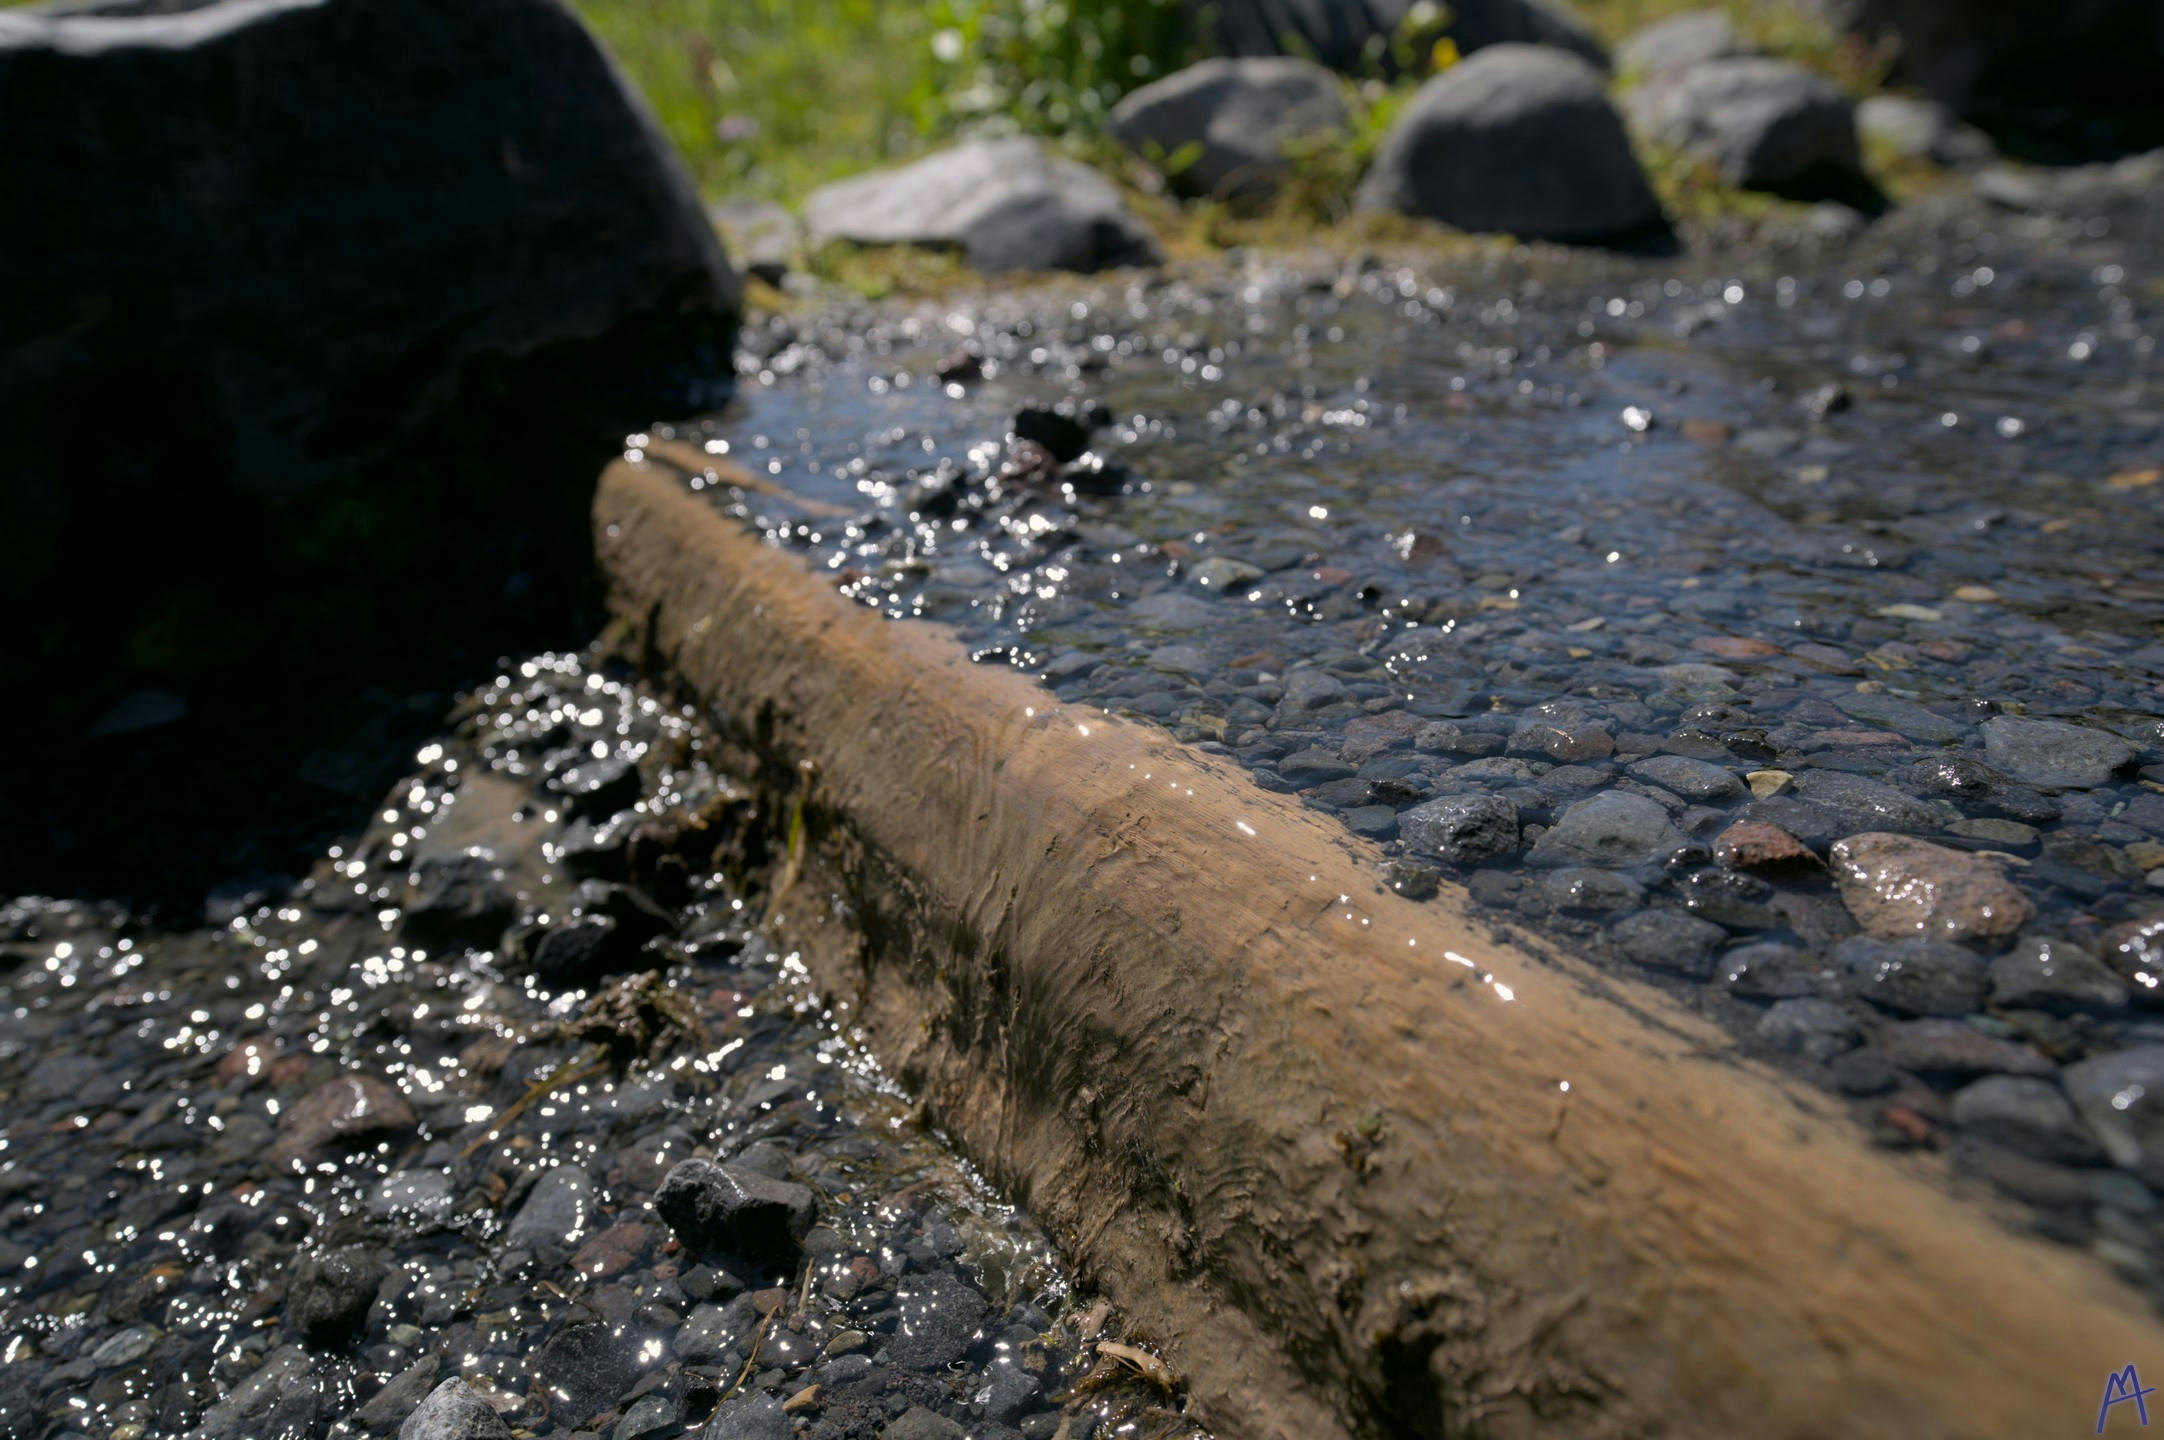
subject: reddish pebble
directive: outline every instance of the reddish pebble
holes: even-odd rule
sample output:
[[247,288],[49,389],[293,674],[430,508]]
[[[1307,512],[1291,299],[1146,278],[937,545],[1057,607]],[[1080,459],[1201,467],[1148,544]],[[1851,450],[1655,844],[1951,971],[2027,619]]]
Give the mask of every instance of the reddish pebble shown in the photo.
[[1961,641],[1939,639],[1921,642],[1916,648],[1926,657],[1949,663],[1957,663],[1965,659],[1971,652],[1973,647]]
[[1728,425],[1720,421],[1692,418],[1681,422],[1681,430],[1685,437],[1698,444],[1714,447],[1726,444],[1730,437],[1731,431]]
[[1693,640],[1693,647],[1722,658],[1736,660],[1764,659],[1782,654],[1780,648],[1764,641],[1748,637],[1716,636],[1703,636]]
[[636,1221],[626,1220],[592,1237],[573,1255],[571,1264],[576,1274],[592,1278],[610,1278],[631,1268],[644,1250],[648,1236],[647,1227]]
[[1335,586],[1346,584],[1354,579],[1353,572],[1339,567],[1325,566],[1312,571],[1313,578],[1324,585]]
[[1830,746],[1866,746],[1903,745],[1907,743],[1900,735],[1883,731],[1845,729],[1815,732],[1813,739]]
[[278,1057],[276,1041],[265,1037],[257,1037],[239,1042],[218,1061],[215,1074],[223,1081],[245,1078],[251,1081],[265,1077]]
[[1932,1141],[1934,1132],[1930,1122],[1907,1107],[1891,1104],[1883,1109],[1881,1117],[1884,1122],[1897,1131],[1913,1145],[1929,1145]]
[[1798,838],[1776,825],[1760,821],[1743,821],[1728,828],[1716,839],[1716,854],[1722,864],[1741,869],[1768,868],[1817,862],[1817,855]]

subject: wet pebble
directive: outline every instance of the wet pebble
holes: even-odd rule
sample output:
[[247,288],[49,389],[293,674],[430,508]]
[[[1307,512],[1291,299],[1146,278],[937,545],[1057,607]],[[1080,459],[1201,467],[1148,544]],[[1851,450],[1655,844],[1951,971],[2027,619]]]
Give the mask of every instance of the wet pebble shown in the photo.
[[2092,789],[2109,783],[2114,775],[2133,766],[2139,752],[2123,738],[2102,730],[2055,721],[2001,715],[1987,720],[1982,727],[1988,761],[1997,769],[2024,783],[2048,788]]
[[1979,1080],[1956,1093],[1951,1111],[1956,1125],[1980,1138],[2050,1162],[2074,1165],[2093,1165],[2103,1159],[2103,1151],[2081,1124],[2071,1103],[2057,1086],[2043,1080],[1997,1075]]
[[1516,806],[1505,797],[1489,794],[1442,797],[1411,808],[1397,815],[1399,835],[1410,855],[1433,858],[1455,865],[1469,865],[1515,853],[1519,844],[1519,816]]
[[1682,844],[1683,838],[1671,823],[1667,811],[1646,797],[1607,791],[1571,805],[1534,844],[1527,857],[1530,864],[1553,866],[1584,865],[1620,868],[1655,862]]
[[1754,1027],[1758,1036],[1778,1050],[1822,1063],[1858,1045],[1861,1035],[1856,1021],[1839,1005],[1820,998],[1804,997],[1776,1000]]
[[1986,988],[1985,965],[1973,953],[1950,943],[1922,938],[1892,941],[1860,935],[1844,941],[1835,949],[1834,958],[1847,974],[1854,994],[1883,1008],[1902,1015],[1956,1017],[1979,1010]]
[[687,1159],[670,1171],[654,1201],[654,1207],[689,1251],[699,1255],[727,1254],[762,1260],[792,1256],[810,1227],[818,1203],[812,1191],[801,1185],[778,1180],[741,1165],[721,1165],[701,1159]]
[[512,1430],[471,1386],[457,1376],[445,1380],[428,1395],[399,1428],[398,1440],[511,1440]]
[[1866,932],[1885,939],[1918,935],[1945,940],[1989,940],[2014,933],[2030,918],[2031,905],[1993,861],[1907,836],[1869,832],[1844,839],[1834,846],[1829,860],[1844,903]]

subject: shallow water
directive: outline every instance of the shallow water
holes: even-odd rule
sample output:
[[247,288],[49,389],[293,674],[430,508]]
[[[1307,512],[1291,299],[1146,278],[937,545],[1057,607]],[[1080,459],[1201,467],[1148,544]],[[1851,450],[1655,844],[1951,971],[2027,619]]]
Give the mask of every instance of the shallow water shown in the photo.
[[[2164,910],[2164,426],[2154,349],[2160,203],[2135,189],[2077,197],[2048,217],[1953,200],[1914,208],[1848,247],[1804,245],[1719,263],[1501,254],[1425,272],[1373,263],[1302,270],[1255,262],[1173,283],[1084,286],[912,313],[776,321],[755,340],[738,409],[704,426],[656,431],[748,467],[765,489],[686,481],[826,569],[845,592],[891,615],[950,623],[981,660],[1036,672],[1064,701],[1151,719],[1380,842],[1392,882],[1416,895],[1447,870],[1490,912],[1678,995],[1730,1027],[1748,1049],[1846,1094],[1883,1144],[1952,1147],[1962,1167],[2029,1203],[2035,1225],[2157,1287],[2164,1135],[2147,1095],[2164,1081],[2158,944],[2125,928]],[[1911,833],[2010,882],[1996,913],[1921,948],[1858,936],[1860,905],[1828,876],[1829,847],[1859,832]],[[1434,800],[1484,795],[1509,802],[1510,840],[1474,856],[1440,853],[1416,817]],[[1103,421],[1075,464],[1014,441],[1017,411],[1058,401]],[[1719,845],[1740,820],[1773,824],[1811,853],[1772,867]],[[1573,807],[1628,795],[1634,835],[1574,846]],[[2026,720],[2072,721],[2101,754],[2082,776],[2054,768],[2064,734],[2021,729]]]
[[[336,848],[294,894],[251,896],[199,932],[148,934],[115,909],[19,900],[0,919],[0,1218],[0,1436],[294,1437],[394,1432],[432,1387],[458,1375],[521,1435],[696,1436],[713,1416],[790,1402],[782,1433],[866,1437],[914,1405],[963,1419],[978,1436],[1195,1435],[1176,1404],[1085,1347],[1118,1327],[1062,1274],[1048,1240],[952,1153],[857,1045],[846,1015],[819,1006],[794,955],[773,953],[758,936],[760,856],[745,854],[747,800],[708,764],[708,744],[685,710],[573,655],[512,665],[430,746],[356,844]],[[685,1252],[650,1203],[672,1166],[706,1156],[808,1187],[818,1212],[800,1247],[747,1259]],[[609,938],[593,955],[559,948],[584,925]]]

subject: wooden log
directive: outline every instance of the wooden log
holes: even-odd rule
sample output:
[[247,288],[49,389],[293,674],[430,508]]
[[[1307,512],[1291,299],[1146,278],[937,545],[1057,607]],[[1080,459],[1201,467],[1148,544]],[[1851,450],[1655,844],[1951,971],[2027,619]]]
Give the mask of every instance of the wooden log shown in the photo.
[[1165,1352],[1220,1435],[1291,1440],[1344,1436],[2030,1437],[2088,1432],[2107,1370],[2164,1355],[2164,1328],[2142,1298],[2086,1253],[2037,1239],[1935,1157],[1875,1149],[1840,1104],[1740,1056],[1724,1034],[1650,988],[1495,939],[1455,891],[1418,905],[1383,888],[1373,845],[1157,729],[1063,704],[1023,674],[970,661],[939,627],[885,621],[688,490],[680,473],[649,458],[610,466],[594,505],[599,556],[619,620],[770,765],[809,777],[812,840],[771,923],[891,1070]]

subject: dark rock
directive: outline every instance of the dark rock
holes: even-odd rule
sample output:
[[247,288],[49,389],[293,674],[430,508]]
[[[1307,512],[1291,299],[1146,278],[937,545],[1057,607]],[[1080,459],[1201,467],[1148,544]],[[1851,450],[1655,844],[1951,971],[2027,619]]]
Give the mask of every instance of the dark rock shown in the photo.
[[1644,900],[1643,888],[1626,876],[1612,871],[1585,867],[1572,867],[1555,871],[1541,880],[1540,892],[1548,904],[1558,910],[1588,913],[1608,913],[1639,908]]
[[512,1430],[481,1397],[461,1378],[454,1376],[445,1380],[425,1398],[400,1427],[397,1440],[511,1440]]
[[1862,776],[1838,771],[1811,769],[1797,774],[1794,784],[1798,799],[1836,818],[1848,830],[1887,830],[1924,834],[1938,829],[1943,819],[1939,810],[1897,788]]
[[1385,138],[1359,194],[1362,207],[1439,220],[1459,228],[1565,241],[1603,240],[1659,223],[1660,209],[1605,92],[1601,73],[1585,61],[1553,48],[1512,44],[1493,47],[1429,80],[1406,106]]
[[2134,984],[2137,994],[2157,995],[2164,987],[2164,911],[2159,911],[2110,927],[2099,937],[2100,953],[2105,964]]
[[921,1405],[913,1405],[887,1424],[880,1430],[880,1440],[961,1440],[966,1432],[962,1426]]
[[1727,938],[1721,927],[1703,919],[1669,910],[1649,910],[1628,916],[1608,929],[1608,940],[1617,952],[1640,965],[1697,979],[1711,978],[1718,967],[1714,949]]
[[588,988],[609,975],[638,968],[642,958],[642,942],[611,919],[600,915],[563,922],[545,932],[533,952],[533,974],[546,986],[553,989]]
[[1392,862],[1387,869],[1385,878],[1395,892],[1410,900],[1423,901],[1434,898],[1440,891],[1440,873],[1431,867],[1400,860]]
[[1879,1046],[1893,1065],[1923,1076],[1952,1077],[1999,1074],[2049,1077],[2056,1067],[2028,1046],[1993,1038],[1957,1020],[1922,1019],[1889,1026]]
[[2069,1100],[2115,1165],[2132,1170],[2152,1186],[2164,1185],[2164,1046],[2144,1046],[2084,1060],[2067,1068],[2062,1081]]
[[592,819],[610,816],[634,803],[640,796],[641,782],[635,766],[620,755],[582,761],[550,779],[548,788],[567,799],[570,813]]
[[1516,806],[1499,795],[1443,796],[1398,814],[1399,834],[1409,856],[1437,858],[1454,865],[1468,865],[1514,853],[1519,844],[1519,821]]
[[325,1083],[285,1110],[279,1120],[279,1137],[269,1156],[274,1166],[286,1168],[300,1161],[325,1157],[413,1131],[419,1120],[403,1094],[389,1083],[370,1075],[347,1073]]
[[730,1397],[715,1414],[701,1436],[701,1440],[789,1440],[793,1432],[790,1420],[779,1399],[753,1390],[744,1390]]
[[951,1273],[939,1270],[920,1276],[904,1278],[896,1293],[900,1319],[886,1346],[894,1363],[907,1369],[933,1371],[959,1360],[972,1344],[990,1311],[984,1296]]
[[1778,1050],[1823,1063],[1860,1043],[1860,1031],[1854,1019],[1838,1005],[1822,999],[1806,997],[1779,1000],[1759,1019],[1754,1033]]
[[1912,1016],[1960,1016],[1980,1010],[1986,985],[1985,967],[1976,956],[1958,946],[1939,941],[1920,939],[1891,941],[1858,935],[1838,945],[1834,958],[1845,971],[1855,994],[1891,1011]]
[[1989,965],[1992,1004],[2001,1008],[2035,1010],[2056,1014],[2114,1010],[2128,1004],[2129,990],[2104,964],[2070,942],[2061,939],[2035,938],[2023,940]]
[[817,1199],[809,1189],[740,1167],[689,1158],[672,1169],[654,1198],[654,1208],[693,1254],[731,1254],[753,1259],[784,1259],[795,1254],[812,1221]]
[[437,1356],[427,1354],[391,1379],[354,1413],[354,1419],[363,1429],[371,1432],[387,1430],[413,1413],[434,1388],[442,1364]]
[[1637,762],[1629,767],[1632,775],[1687,799],[1713,801],[1737,799],[1747,793],[1744,784],[1735,772],[1721,766],[1683,756],[1659,755]]
[[[1191,0],[1190,9],[1202,9],[1209,19],[1218,51],[1237,56],[1294,54],[1309,57],[1334,70],[1359,74],[1376,65],[1393,72],[1401,63],[1395,44],[1414,8],[1415,0],[1205,0]],[[1604,70],[1608,63],[1605,51],[1591,31],[1563,5],[1546,0],[1459,0],[1440,13],[1447,21],[1446,34],[1466,56],[1489,46],[1507,43],[1558,47]],[[1431,45],[1440,35],[1414,37]]]
[[1954,1097],[1952,1112],[1956,1125],[1979,1138],[2050,1162],[2074,1165],[2096,1164],[2104,1158],[2101,1148],[2082,1126],[2066,1096],[2057,1087],[2043,1080],[1993,1075],[1967,1086]]
[[356,1247],[305,1254],[295,1262],[286,1297],[286,1314],[289,1322],[317,1348],[337,1348],[350,1343],[360,1335],[384,1272],[381,1261],[369,1251]]
[[1049,152],[1033,138],[968,141],[905,166],[850,178],[815,190],[802,210],[812,238],[870,245],[904,244],[961,249],[972,267],[982,271],[1066,269],[1088,272],[1109,267],[1156,264],[1162,257],[1156,241],[1128,209],[1114,186],[1090,169]]
[[597,1413],[615,1406],[645,1370],[659,1358],[659,1351],[639,1327],[603,1318],[574,1321],[552,1335],[531,1360],[532,1369],[550,1396],[553,1410],[568,1424],[579,1424]]
[[1828,178],[1854,180],[1862,174],[1853,103],[1826,80],[1790,62],[1758,57],[1734,57],[1710,61],[1654,78],[1631,94],[1631,114],[1647,136],[1660,144],[1714,164],[1725,183],[1746,188],[1786,190]]
[[1112,109],[1109,128],[1114,137],[1159,165],[1183,155],[1186,161],[1170,171],[1172,187],[1184,194],[1243,200],[1268,195],[1287,177],[1286,144],[1316,136],[1342,138],[1348,120],[1337,77],[1314,62],[1288,56],[1208,59],[1131,92]]
[[422,946],[465,945],[477,948],[494,948],[515,914],[516,900],[504,882],[504,871],[491,851],[476,849],[454,855],[430,858],[417,863],[408,877],[408,894],[404,904],[403,931],[410,940]]
[[2024,783],[2052,789],[2090,789],[2106,785],[2118,774],[2133,767],[2140,755],[2136,748],[2118,736],[2102,730],[2060,722],[1999,715],[1985,721],[1982,727],[1987,757],[1995,768]]
[[1684,842],[1660,805],[1642,796],[1612,791],[1598,794],[1572,805],[1534,844],[1527,858],[1533,865],[1627,867],[1659,861]]
[[1040,1405],[1042,1398],[1042,1382],[1035,1376],[1013,1364],[998,1364],[992,1368],[988,1383],[976,1398],[984,1416],[997,1424],[1012,1425],[1024,1414]]
[[1806,952],[1791,945],[1765,942],[1739,946],[1720,955],[1715,974],[1733,994],[1749,999],[1784,999],[1811,996],[1835,984],[1827,967]]
[[1848,716],[1922,742],[1933,744],[1945,744],[1957,741],[1968,732],[1966,726],[1938,715],[1911,701],[1886,693],[1851,692],[1835,696],[1832,703]]
[[673,1341],[673,1348],[679,1358],[690,1363],[712,1362],[731,1350],[745,1350],[760,1317],[750,1296],[741,1294],[724,1306],[705,1304],[697,1305],[684,1321]]
[[2088,899],[2095,899],[2113,891],[2143,883],[2143,873],[2118,847],[2076,838],[2054,837],[2045,841],[2029,872],[2037,878]]
[[504,1234],[501,1245],[507,1250],[523,1250],[545,1257],[551,1264],[560,1263],[576,1247],[594,1221],[596,1210],[593,1181],[582,1166],[561,1163],[545,1171],[533,1185]]
[[1070,400],[1063,400],[1050,405],[1025,405],[1013,417],[1011,428],[1015,438],[1042,446],[1055,462],[1064,464],[1079,458],[1088,448],[1093,431],[1110,422],[1110,416],[1099,406],[1082,405]]

